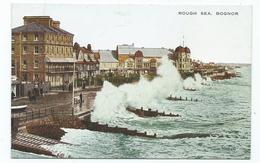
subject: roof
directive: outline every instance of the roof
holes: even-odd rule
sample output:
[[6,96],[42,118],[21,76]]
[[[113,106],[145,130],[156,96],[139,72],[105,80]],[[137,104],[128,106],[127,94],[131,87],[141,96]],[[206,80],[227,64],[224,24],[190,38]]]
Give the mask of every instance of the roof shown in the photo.
[[64,30],[60,28],[56,28],[43,25],[36,22],[31,22],[33,23],[30,23],[26,25],[20,26],[12,29],[12,33],[29,32],[34,32],[45,33],[43,32],[52,33],[64,35],[74,35],[72,34],[71,33]]
[[46,57],[46,62],[51,63],[72,63],[76,62],[76,59],[72,58],[60,58]]
[[138,50],[135,52],[135,57],[143,57],[143,55],[142,51]]
[[163,48],[141,48],[135,47],[132,45],[120,45],[116,46],[118,47],[118,54],[134,55],[137,50],[138,52],[138,50],[142,52],[144,57],[161,57],[165,55],[171,54],[173,53],[168,50],[169,49]]
[[187,47],[178,46],[175,50],[175,52],[179,52],[190,53],[190,49]]
[[103,62],[104,63],[105,62],[110,63],[115,62],[116,63],[119,61],[113,57],[113,51],[109,50],[99,50],[100,58],[99,62]]

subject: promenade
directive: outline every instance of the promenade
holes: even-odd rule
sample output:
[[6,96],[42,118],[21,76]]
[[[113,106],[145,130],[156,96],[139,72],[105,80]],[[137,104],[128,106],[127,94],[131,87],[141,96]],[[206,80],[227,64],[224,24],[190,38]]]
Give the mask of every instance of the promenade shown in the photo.
[[[100,90],[100,87],[91,87],[93,88],[89,88],[82,90],[75,90],[75,94],[74,96],[75,100],[74,109],[72,109],[72,92],[71,92],[52,91],[47,94],[45,94],[42,96],[37,97],[35,101],[30,101],[27,96],[19,99],[16,99],[12,101],[12,106],[27,105],[26,112],[27,113],[23,113],[23,115],[25,114],[28,120],[32,116],[35,117],[30,119],[37,119],[37,114],[42,114],[46,112],[46,114],[49,112],[56,113],[60,113],[73,114],[75,115],[90,111],[94,101],[96,93],[96,91]],[[81,106],[76,102],[79,98],[80,92],[82,95],[83,102]],[[17,116],[22,116],[21,114]],[[31,114],[35,114],[31,116],[30,116]]]

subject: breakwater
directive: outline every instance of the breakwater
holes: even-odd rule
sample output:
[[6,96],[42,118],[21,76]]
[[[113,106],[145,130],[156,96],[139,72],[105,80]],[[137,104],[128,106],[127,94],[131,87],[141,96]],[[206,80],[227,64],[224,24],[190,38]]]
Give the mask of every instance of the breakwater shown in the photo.
[[86,125],[86,129],[93,131],[105,132],[110,133],[118,133],[126,135],[142,137],[151,138],[156,138],[156,136],[157,134],[155,133],[152,135],[147,134],[147,132],[142,132],[135,130],[131,130],[127,128],[122,127],[114,126],[113,127],[108,125],[109,124],[101,124],[98,122],[88,122]]
[[153,117],[162,116],[173,117],[177,117],[181,116],[179,114],[175,114],[171,113],[168,114],[164,112],[158,112],[158,110],[154,111],[149,108],[148,110],[144,110],[142,106],[141,109],[136,108],[128,106],[126,109],[128,111],[134,113],[139,116],[142,117]]
[[175,97],[170,96],[166,98],[167,100],[176,101],[195,101],[196,102],[201,101],[203,100],[199,100],[196,98],[191,98],[185,97],[184,99],[181,95],[180,97],[175,96]]

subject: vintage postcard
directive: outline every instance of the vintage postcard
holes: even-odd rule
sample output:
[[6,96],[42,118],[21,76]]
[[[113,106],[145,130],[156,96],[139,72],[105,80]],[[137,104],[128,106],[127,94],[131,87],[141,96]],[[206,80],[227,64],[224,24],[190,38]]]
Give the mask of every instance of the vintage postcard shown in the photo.
[[181,5],[115,4],[19,4],[11,5],[11,51],[10,58],[12,62],[11,71],[11,129],[11,157],[15,159],[30,158],[86,158],[99,159],[103,158],[122,159],[230,159],[247,160],[251,158],[251,88],[252,6],[203,6]]

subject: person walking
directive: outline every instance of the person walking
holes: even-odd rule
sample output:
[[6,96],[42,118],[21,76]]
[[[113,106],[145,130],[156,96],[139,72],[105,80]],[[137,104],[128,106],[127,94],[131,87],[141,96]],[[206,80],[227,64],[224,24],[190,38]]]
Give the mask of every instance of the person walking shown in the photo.
[[82,91],[79,96],[80,98],[80,107],[82,107],[82,101],[83,103],[82,95]]
[[43,88],[41,86],[40,91],[41,96],[43,96]]

